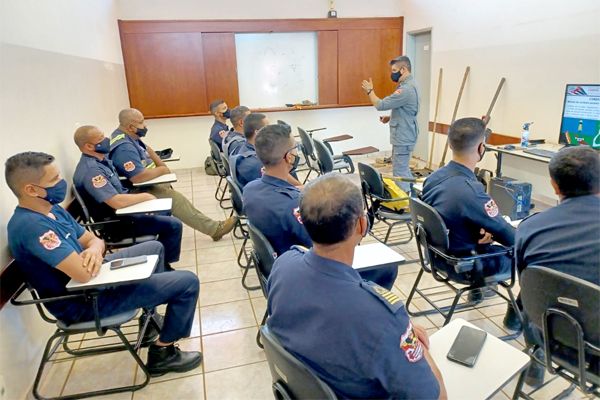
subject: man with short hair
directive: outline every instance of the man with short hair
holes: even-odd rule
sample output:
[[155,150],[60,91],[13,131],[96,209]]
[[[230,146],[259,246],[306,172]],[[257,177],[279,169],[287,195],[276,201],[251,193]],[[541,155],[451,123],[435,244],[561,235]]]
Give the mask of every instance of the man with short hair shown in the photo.
[[[474,173],[475,165],[481,161],[485,152],[486,130],[484,122],[477,118],[462,118],[453,123],[448,133],[449,146],[452,150],[452,161],[429,176],[425,181],[422,193],[422,200],[434,208],[441,216],[449,231],[449,251],[453,256],[462,257],[498,251],[498,246],[492,245],[494,241],[509,247],[513,246],[515,230],[502,216],[495,202],[485,191],[483,186],[477,179]],[[510,272],[513,260],[508,256],[490,258],[484,261],[484,275],[489,276]],[[521,324],[513,308],[509,305],[504,323],[508,329],[521,330]],[[481,292],[469,292],[469,299],[478,302],[481,298]],[[449,266],[447,272],[451,276],[455,273],[453,268]]]
[[[140,139],[146,135],[148,130],[145,124],[143,113],[136,109],[130,108],[122,110],[119,114],[119,126],[112,134],[110,142],[110,157],[119,175],[124,176],[132,183],[141,183],[172,172],[149,145],[147,145]],[[233,216],[221,222],[213,220],[194,207],[192,203],[183,195],[167,184],[157,184],[138,189],[150,193],[158,198],[173,198],[172,211],[173,215],[192,228],[209,236],[215,241],[219,240],[234,228],[237,218]]]
[[[372,104],[379,111],[391,110],[391,115],[379,117],[382,123],[389,123],[390,129],[390,141],[392,145],[392,156],[393,176],[413,178],[409,166],[410,158],[416,143],[419,132],[418,128],[417,117],[419,110],[420,98],[414,78],[411,73],[411,63],[409,58],[405,56],[399,56],[390,61],[391,79],[399,84],[393,94],[381,99],[376,95],[371,78],[362,82],[362,87]],[[410,186],[408,182],[403,182],[398,185],[406,192],[410,192]]]
[[244,120],[246,116],[250,114],[250,110],[244,106],[237,106],[231,110],[230,119],[233,126],[232,128],[223,139],[222,144],[223,153],[228,158],[236,154],[239,149],[245,144],[244,132]]
[[559,205],[528,217],[520,223],[516,232],[515,245],[515,257],[516,265],[520,271],[531,265],[544,266],[579,278],[600,286],[600,158],[597,151],[587,146],[564,148],[554,155],[549,164],[551,184],[560,201]]
[[[264,166],[265,171],[261,179],[256,179],[245,186],[243,193],[243,199],[244,209],[249,222],[257,228],[267,238],[277,254],[281,255],[295,245],[311,247],[313,243],[304,226],[299,213],[300,189],[287,181],[290,171],[296,167],[299,160],[297,145],[288,127],[280,124],[264,126],[256,138],[256,154]],[[363,278],[373,281],[390,290],[398,274],[398,267],[388,267],[361,272]]]
[[[167,308],[159,338],[148,349],[147,369],[152,376],[159,376],[169,372],[185,372],[198,367],[202,359],[201,352],[182,352],[173,342],[190,335],[199,291],[199,281],[195,274],[188,271],[163,272],[163,246],[158,242],[150,241],[105,256],[105,243],[78,224],[59,204],[64,201],[67,190],[67,183],[61,176],[52,156],[44,153],[26,152],[11,156],[5,163],[5,178],[8,185],[18,199],[18,205],[7,226],[9,247],[28,283],[34,287],[41,298],[67,296],[66,284],[72,279],[78,282],[87,282],[97,276],[103,261],[145,255],[157,254],[159,258],[155,272],[145,280],[100,291],[96,304],[100,319],[139,308],[150,309],[165,303]],[[60,300],[45,304],[46,308],[58,319],[70,325],[75,323],[93,321],[95,307],[83,297],[74,299]],[[147,329],[145,340],[150,339]]]
[[[246,141],[234,156],[230,159],[230,168],[235,169],[235,176],[242,188],[248,183],[261,177],[263,166],[256,153],[255,145],[257,133],[265,126],[269,124],[269,122],[265,115],[260,113],[250,113],[244,120],[244,134]],[[289,173],[286,181],[295,186],[303,185]]]
[[[520,223],[516,231],[515,246],[515,262],[520,273],[530,265],[542,266],[600,285],[600,158],[597,151],[586,146],[561,149],[549,162],[550,183],[561,200],[559,205],[528,217]],[[526,384],[536,387],[543,383],[544,367],[534,362],[526,374]],[[525,331],[526,343],[543,345],[542,333],[529,327]],[[543,358],[543,350],[539,349],[535,355],[539,358]]]
[[401,300],[394,294],[372,282],[364,280],[352,266],[355,249],[370,229],[360,188],[348,178],[337,172],[321,176],[307,185],[300,201],[300,216],[315,246],[310,251],[295,247],[275,260],[268,282],[268,327],[284,347],[298,358],[333,389],[340,398],[394,398],[445,399],[446,394],[442,376],[428,350],[429,340],[426,331],[421,327],[412,324]]
[[82,154],[74,173],[73,180],[75,187],[83,199],[93,219],[97,222],[117,219],[123,222],[118,224],[108,224],[103,228],[106,233],[117,241],[128,236],[158,235],[158,239],[163,245],[165,249],[165,267],[170,270],[170,264],[179,260],[182,234],[182,223],[176,218],[168,215],[150,214],[138,214],[125,217],[116,217],[115,211],[156,197],[149,193],[129,193],[128,189],[124,188],[112,163],[106,156],[110,150],[110,140],[95,126],[86,125],[80,127],[75,131],[74,140]]
[[220,150],[222,151],[222,139],[226,136],[229,129],[226,120],[230,118],[230,111],[227,104],[224,100],[219,99],[212,102],[209,107],[211,113],[214,117],[215,121],[211,129],[209,139],[216,143]]

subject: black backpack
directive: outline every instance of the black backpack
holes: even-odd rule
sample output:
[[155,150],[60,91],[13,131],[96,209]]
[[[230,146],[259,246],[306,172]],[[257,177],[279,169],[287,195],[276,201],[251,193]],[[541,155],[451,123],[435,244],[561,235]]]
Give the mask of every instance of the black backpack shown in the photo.
[[214,176],[218,175],[218,174],[211,156],[208,156],[205,161],[204,166],[205,171],[206,175]]

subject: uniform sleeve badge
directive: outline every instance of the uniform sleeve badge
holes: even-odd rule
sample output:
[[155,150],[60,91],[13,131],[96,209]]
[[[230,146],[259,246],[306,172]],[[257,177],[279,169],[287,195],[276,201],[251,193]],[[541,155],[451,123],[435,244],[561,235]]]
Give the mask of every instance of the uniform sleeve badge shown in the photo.
[[394,94],[398,95],[402,93],[402,89],[398,88],[395,92],[394,90]]
[[92,178],[92,183],[93,187],[98,189],[104,187],[107,183],[107,182],[106,178],[102,175],[98,175]]
[[410,321],[405,332],[401,337],[400,342],[400,348],[404,351],[405,355],[409,362],[413,363],[417,362],[423,358],[424,352],[423,346],[414,332],[412,324]]
[[135,163],[134,165],[133,161],[128,161],[123,164],[125,171],[130,172],[134,170],[135,168]]
[[497,216],[499,214],[499,210],[498,207],[493,199],[490,199],[484,206],[485,211],[489,217],[493,218]]
[[301,224],[303,224],[302,219],[300,213],[299,207],[297,207],[293,210],[293,214],[297,221]]
[[49,230],[39,237],[39,241],[43,247],[47,250],[53,250],[60,246],[61,245],[61,241],[57,234],[51,230]]

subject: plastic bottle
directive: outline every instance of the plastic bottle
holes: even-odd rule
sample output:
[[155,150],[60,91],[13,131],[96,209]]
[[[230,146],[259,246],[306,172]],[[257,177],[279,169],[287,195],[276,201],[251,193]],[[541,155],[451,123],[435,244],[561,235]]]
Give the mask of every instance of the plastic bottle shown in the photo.
[[533,122],[527,122],[523,124],[523,129],[521,137],[521,141],[520,146],[525,148],[529,146],[529,129]]

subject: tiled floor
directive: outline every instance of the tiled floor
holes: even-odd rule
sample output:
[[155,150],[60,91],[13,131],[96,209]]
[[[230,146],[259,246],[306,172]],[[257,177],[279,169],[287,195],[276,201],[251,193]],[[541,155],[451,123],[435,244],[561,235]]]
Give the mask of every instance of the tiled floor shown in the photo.
[[[203,351],[204,361],[200,368],[184,374],[170,374],[152,379],[147,387],[134,393],[123,393],[101,398],[117,400],[168,399],[186,400],[191,399],[272,399],[271,379],[264,352],[256,346],[255,339],[258,327],[266,307],[261,291],[247,291],[241,287],[241,270],[235,262],[241,241],[228,235],[216,243],[206,236],[184,227],[181,259],[174,267],[178,269],[186,269],[197,273],[201,282],[200,298],[191,337],[179,342],[182,349]],[[141,376],[130,356],[124,353],[115,353],[107,355],[54,363],[44,378],[41,392],[45,396],[59,395],[104,388],[117,384],[130,384],[135,381],[140,383]],[[177,171],[178,181],[174,186],[191,199],[198,208],[214,219],[223,219],[230,213],[221,209],[213,197],[217,179],[195,169]],[[501,305],[463,313],[459,316],[496,335],[506,334],[501,324],[506,305]],[[416,263],[402,265],[393,291],[404,300],[408,294],[419,269]],[[431,335],[442,325],[441,316],[415,317],[414,322],[424,326]],[[394,248],[408,259],[418,258],[414,242]],[[550,389],[537,394],[535,398],[543,399],[558,393],[565,383],[557,380]],[[511,382],[504,390],[496,395],[493,399],[506,399],[511,397],[515,382]],[[523,341],[521,337],[509,343],[522,350]],[[256,276],[253,272],[248,284],[257,284]],[[583,398],[582,394],[577,392],[568,398]],[[426,275],[425,284],[433,284],[433,280]],[[146,359],[146,350],[141,351],[142,360]],[[423,302],[417,300],[415,306],[423,306]],[[373,238],[367,237],[364,242],[373,242]],[[495,298],[485,303],[499,302]]]

